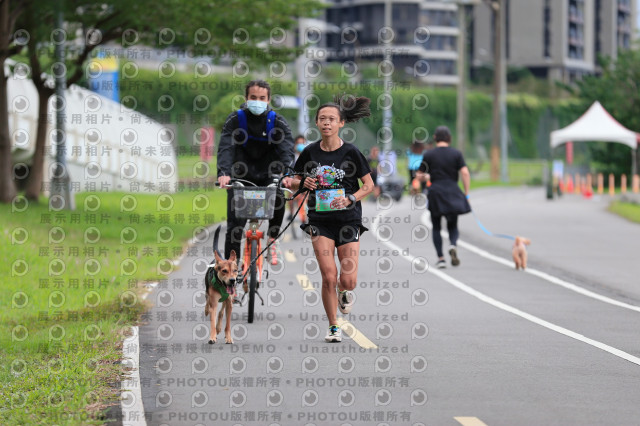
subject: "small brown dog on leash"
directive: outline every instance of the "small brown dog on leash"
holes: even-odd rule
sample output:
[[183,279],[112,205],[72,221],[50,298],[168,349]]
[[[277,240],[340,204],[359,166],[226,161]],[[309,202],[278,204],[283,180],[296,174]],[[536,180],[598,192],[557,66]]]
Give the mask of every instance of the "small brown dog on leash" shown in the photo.
[[[232,344],[233,340],[231,334],[231,316],[235,291],[235,285],[238,272],[238,267],[236,261],[236,253],[232,250],[228,260],[223,259],[219,254],[217,250],[214,250],[215,258],[215,265],[208,268],[205,277],[206,295],[205,316],[210,315],[211,326],[210,327],[210,337],[209,344],[214,344],[217,340],[217,336],[220,332],[222,328],[222,324],[223,314],[226,313],[225,340],[226,344]],[[222,307],[216,317],[218,302],[222,302]]]
[[527,266],[527,256],[526,245],[530,245],[530,240],[524,237],[516,236],[514,244],[512,250],[512,254],[515,265],[515,269],[517,270],[521,268],[524,270]]

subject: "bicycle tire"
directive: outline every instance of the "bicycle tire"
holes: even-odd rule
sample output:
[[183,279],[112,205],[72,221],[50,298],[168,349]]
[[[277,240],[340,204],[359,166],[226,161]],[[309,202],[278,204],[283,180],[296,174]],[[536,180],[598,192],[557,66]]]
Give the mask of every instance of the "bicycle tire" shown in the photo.
[[[254,318],[254,314],[255,296],[257,285],[257,269],[256,262],[252,262],[250,266],[249,292],[248,315],[248,323],[253,323]],[[251,247],[249,259],[253,259],[254,255],[258,252],[257,249],[257,241],[252,239],[251,243]]]

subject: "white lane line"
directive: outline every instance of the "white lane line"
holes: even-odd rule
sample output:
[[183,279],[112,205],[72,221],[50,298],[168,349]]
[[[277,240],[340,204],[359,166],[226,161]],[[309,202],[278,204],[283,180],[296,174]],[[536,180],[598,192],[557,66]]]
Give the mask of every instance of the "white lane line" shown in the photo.
[[[451,285],[484,302],[502,310],[513,314],[541,326],[563,335],[585,343],[626,360],[640,366],[640,358],[634,356],[621,350],[592,339],[580,334],[542,319],[499,301],[488,296],[470,287],[441,271],[429,267],[427,271],[437,276]],[[409,262],[413,264],[418,258],[409,254],[402,254],[404,249],[390,242],[385,242],[378,234],[378,228],[377,224],[381,221],[374,220],[372,228],[377,237],[392,250],[397,250],[400,256]],[[383,213],[377,216],[385,216]]]
[[464,426],[487,426],[485,423],[476,417],[454,417],[454,419]]
[[[349,321],[345,320],[341,317],[338,317],[338,324],[345,333],[348,336],[360,346],[366,349],[376,349],[378,346],[369,339]],[[299,284],[304,291],[311,291],[315,289],[310,280],[306,274],[295,274]]]
[[[637,312],[640,312],[640,307],[622,302],[596,293],[541,271],[532,268],[528,268],[523,271],[543,279],[551,283],[599,301],[623,308]],[[492,254],[478,247],[458,239],[458,245],[480,256],[513,269],[513,261]],[[431,230],[428,210],[421,215],[421,222]],[[442,235],[448,237],[447,231],[442,231]]]

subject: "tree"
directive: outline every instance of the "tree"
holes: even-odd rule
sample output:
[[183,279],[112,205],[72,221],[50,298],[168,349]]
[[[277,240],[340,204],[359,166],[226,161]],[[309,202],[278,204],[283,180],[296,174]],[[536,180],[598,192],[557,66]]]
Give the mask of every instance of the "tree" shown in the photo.
[[[266,2],[258,2],[246,0],[192,0],[187,2],[176,0],[110,0],[102,2],[89,3],[85,0],[66,0],[64,4],[65,30],[68,41],[81,47],[72,55],[67,53],[65,63],[68,85],[79,82],[84,76],[84,65],[98,47],[108,43],[115,43],[126,46],[137,44],[164,48],[169,47],[190,50],[195,54],[204,53],[216,57],[227,52],[233,52],[234,56],[250,63],[264,63],[274,60],[289,61],[297,51],[281,42],[283,33],[295,25],[297,17],[312,15],[323,6],[318,0],[278,0]],[[33,80],[39,94],[37,133],[35,141],[36,149],[25,193],[27,198],[37,200],[41,189],[46,141],[47,103],[54,90],[44,76],[49,67],[58,67],[49,54],[58,2],[43,0],[27,0],[25,4],[27,11],[19,23],[29,34],[28,56]],[[276,43],[265,43],[276,34]]]
[[[624,126],[633,131],[640,131],[640,51],[633,49],[620,51],[616,60],[609,58],[601,58],[602,76],[588,76],[578,83],[575,92],[584,103],[583,109],[587,109],[597,99],[610,114]],[[601,143],[589,144],[590,154],[600,171],[619,175],[630,171],[629,148],[621,144]]]
[[12,142],[9,134],[7,76],[5,70],[5,63],[8,58],[19,52],[20,46],[16,44],[14,39],[15,33],[15,24],[17,19],[24,12],[24,3],[18,0],[0,0],[0,202],[7,203],[12,201],[16,195],[16,188],[13,176],[13,167],[11,159],[11,154]]

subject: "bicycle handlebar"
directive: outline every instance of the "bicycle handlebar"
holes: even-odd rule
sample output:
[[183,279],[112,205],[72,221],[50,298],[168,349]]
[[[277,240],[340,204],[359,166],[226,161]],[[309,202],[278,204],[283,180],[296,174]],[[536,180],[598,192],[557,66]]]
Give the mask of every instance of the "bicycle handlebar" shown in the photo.
[[[256,187],[259,186],[253,182],[243,179],[235,178],[231,178],[229,185],[224,186],[224,188],[241,188],[245,186],[243,183],[244,182]],[[266,186],[268,187],[277,186],[281,190],[286,191],[291,194],[295,192],[290,189],[280,185],[281,179],[274,179],[274,182]],[[219,181],[218,183],[217,180],[213,186],[220,187]]]

